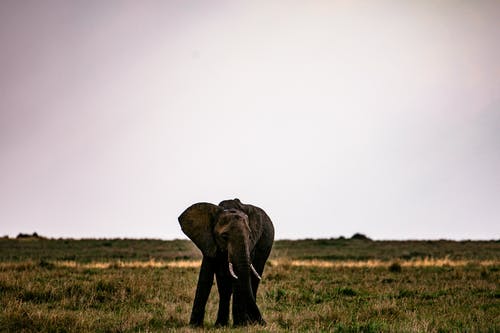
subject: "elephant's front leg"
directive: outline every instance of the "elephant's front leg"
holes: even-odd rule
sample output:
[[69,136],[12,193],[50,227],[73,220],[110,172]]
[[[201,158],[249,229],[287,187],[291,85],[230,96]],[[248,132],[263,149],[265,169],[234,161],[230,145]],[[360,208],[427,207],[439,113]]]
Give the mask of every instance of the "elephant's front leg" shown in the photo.
[[204,257],[202,261],[194,302],[190,320],[190,325],[195,326],[202,326],[203,324],[205,312],[205,308],[212,286],[213,282],[214,270],[214,265],[213,260]]
[[[215,323],[216,326],[224,326],[228,325],[229,317],[230,304],[230,300],[232,292],[232,284],[231,277],[226,273],[227,268],[219,267],[216,273],[216,277],[217,285],[219,293],[219,306],[218,310],[217,319]],[[227,261],[225,264],[227,265]]]

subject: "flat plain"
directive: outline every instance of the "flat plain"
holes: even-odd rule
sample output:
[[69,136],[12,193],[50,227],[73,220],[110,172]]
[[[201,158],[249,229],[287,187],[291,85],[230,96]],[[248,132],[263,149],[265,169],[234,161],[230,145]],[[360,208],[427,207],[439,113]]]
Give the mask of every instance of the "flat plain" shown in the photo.
[[[277,241],[265,270],[257,301],[267,325],[235,329],[242,332],[328,331],[345,332],[434,332],[463,331],[500,332],[500,241],[372,241],[368,239],[337,239]],[[199,270],[200,253],[190,241],[98,239],[81,240],[26,237],[17,239],[0,238],[0,332],[27,332],[127,332],[202,331],[188,327],[188,322]],[[217,309],[217,293],[214,285],[207,307],[204,327],[215,332],[233,331],[231,327],[213,328]]]

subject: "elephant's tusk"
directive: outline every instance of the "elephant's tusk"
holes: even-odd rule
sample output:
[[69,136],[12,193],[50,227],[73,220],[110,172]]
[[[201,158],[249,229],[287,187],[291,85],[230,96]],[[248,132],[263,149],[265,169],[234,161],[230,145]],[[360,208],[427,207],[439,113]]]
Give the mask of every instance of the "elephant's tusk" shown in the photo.
[[232,277],[236,279],[238,279],[238,277],[235,273],[233,269],[233,265],[230,261],[229,263],[229,271]]
[[253,265],[252,263],[250,266],[250,267],[253,273],[258,279],[259,280],[261,280],[261,277],[256,270]]

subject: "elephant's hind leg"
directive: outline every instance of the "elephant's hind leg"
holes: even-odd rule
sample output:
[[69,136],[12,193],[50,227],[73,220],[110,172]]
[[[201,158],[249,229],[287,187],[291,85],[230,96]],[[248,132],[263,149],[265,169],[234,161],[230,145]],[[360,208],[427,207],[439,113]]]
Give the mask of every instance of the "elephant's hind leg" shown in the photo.
[[[270,253],[270,247],[269,250],[257,251],[255,253],[252,263],[254,267],[258,274],[262,277],[265,265]],[[252,285],[252,290],[255,300],[256,298],[257,291],[260,281],[255,275],[252,275],[251,281]]]

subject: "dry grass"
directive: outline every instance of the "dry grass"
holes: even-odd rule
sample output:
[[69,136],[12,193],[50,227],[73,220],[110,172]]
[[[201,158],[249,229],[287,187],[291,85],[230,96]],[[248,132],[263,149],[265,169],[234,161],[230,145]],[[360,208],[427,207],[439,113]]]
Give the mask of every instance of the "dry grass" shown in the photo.
[[[313,260],[292,260],[284,258],[270,260],[268,265],[275,266],[309,267],[326,268],[386,268],[396,263],[402,267],[462,267],[471,265],[484,267],[500,265],[500,260],[452,260],[448,258],[428,258],[408,260],[399,260],[390,262],[379,260],[364,260],[360,261],[350,260],[344,260],[334,261],[311,259]],[[201,260],[158,261],[154,260],[147,261],[121,261],[81,263],[74,261],[43,261],[47,264],[55,267],[68,268],[97,269],[122,268],[198,268],[201,264]],[[25,266],[34,266],[40,264],[33,261],[25,261],[23,262],[0,262],[0,268],[5,269],[13,269]]]
[[[396,273],[384,266],[342,267],[314,266],[293,266],[289,260],[276,265],[272,263],[266,269],[258,294],[258,303],[268,324],[265,328],[259,326],[235,330],[239,332],[336,331],[363,332],[399,331],[410,332],[469,331],[494,331],[500,329],[497,322],[500,311],[498,306],[500,266],[479,266],[405,267]],[[158,266],[128,266],[93,264],[59,266],[45,262],[0,266],[0,331],[25,331],[29,332],[58,331],[78,332],[83,331],[131,332],[142,331],[194,331],[187,326],[196,286],[198,268]],[[205,319],[206,327],[216,332],[226,332],[230,329],[214,329],[218,298],[216,291],[212,289]],[[194,265],[199,263],[193,261],[186,264]]]
[[[217,329],[213,327],[217,310],[218,296],[214,287],[208,300],[205,327],[215,332],[330,332],[397,332],[500,331],[499,319],[500,242],[473,243],[428,242],[412,243],[383,243],[341,240],[312,241],[278,242],[278,251],[274,252],[266,268],[257,296],[259,306],[267,323],[267,327],[229,328]],[[162,242],[106,240],[84,241],[48,240],[17,242],[8,240],[0,250],[0,332],[163,332],[167,331],[202,332],[189,328],[188,323],[198,277],[201,256],[184,242]],[[371,258],[367,256],[368,250],[378,249]],[[19,252],[8,249],[13,243]]]
[[80,263],[73,261],[55,261],[53,264],[57,267],[65,267],[88,268],[88,269],[93,268],[101,269],[114,268],[167,268],[165,267],[174,268],[191,268],[200,267],[202,261],[198,260],[190,260],[168,261],[162,261],[151,260],[147,261],[125,261],[103,262]]
[[304,267],[334,267],[365,268],[388,267],[395,262],[404,267],[443,267],[447,266],[452,267],[456,267],[472,265],[483,266],[492,266],[500,264],[500,260],[452,260],[448,258],[438,259],[440,258],[422,258],[424,259],[399,260],[391,262],[379,260],[363,260],[359,261],[351,260],[342,260],[336,261],[318,260],[314,259],[310,260],[296,260],[280,259],[272,260],[270,264],[277,265],[286,265]]

